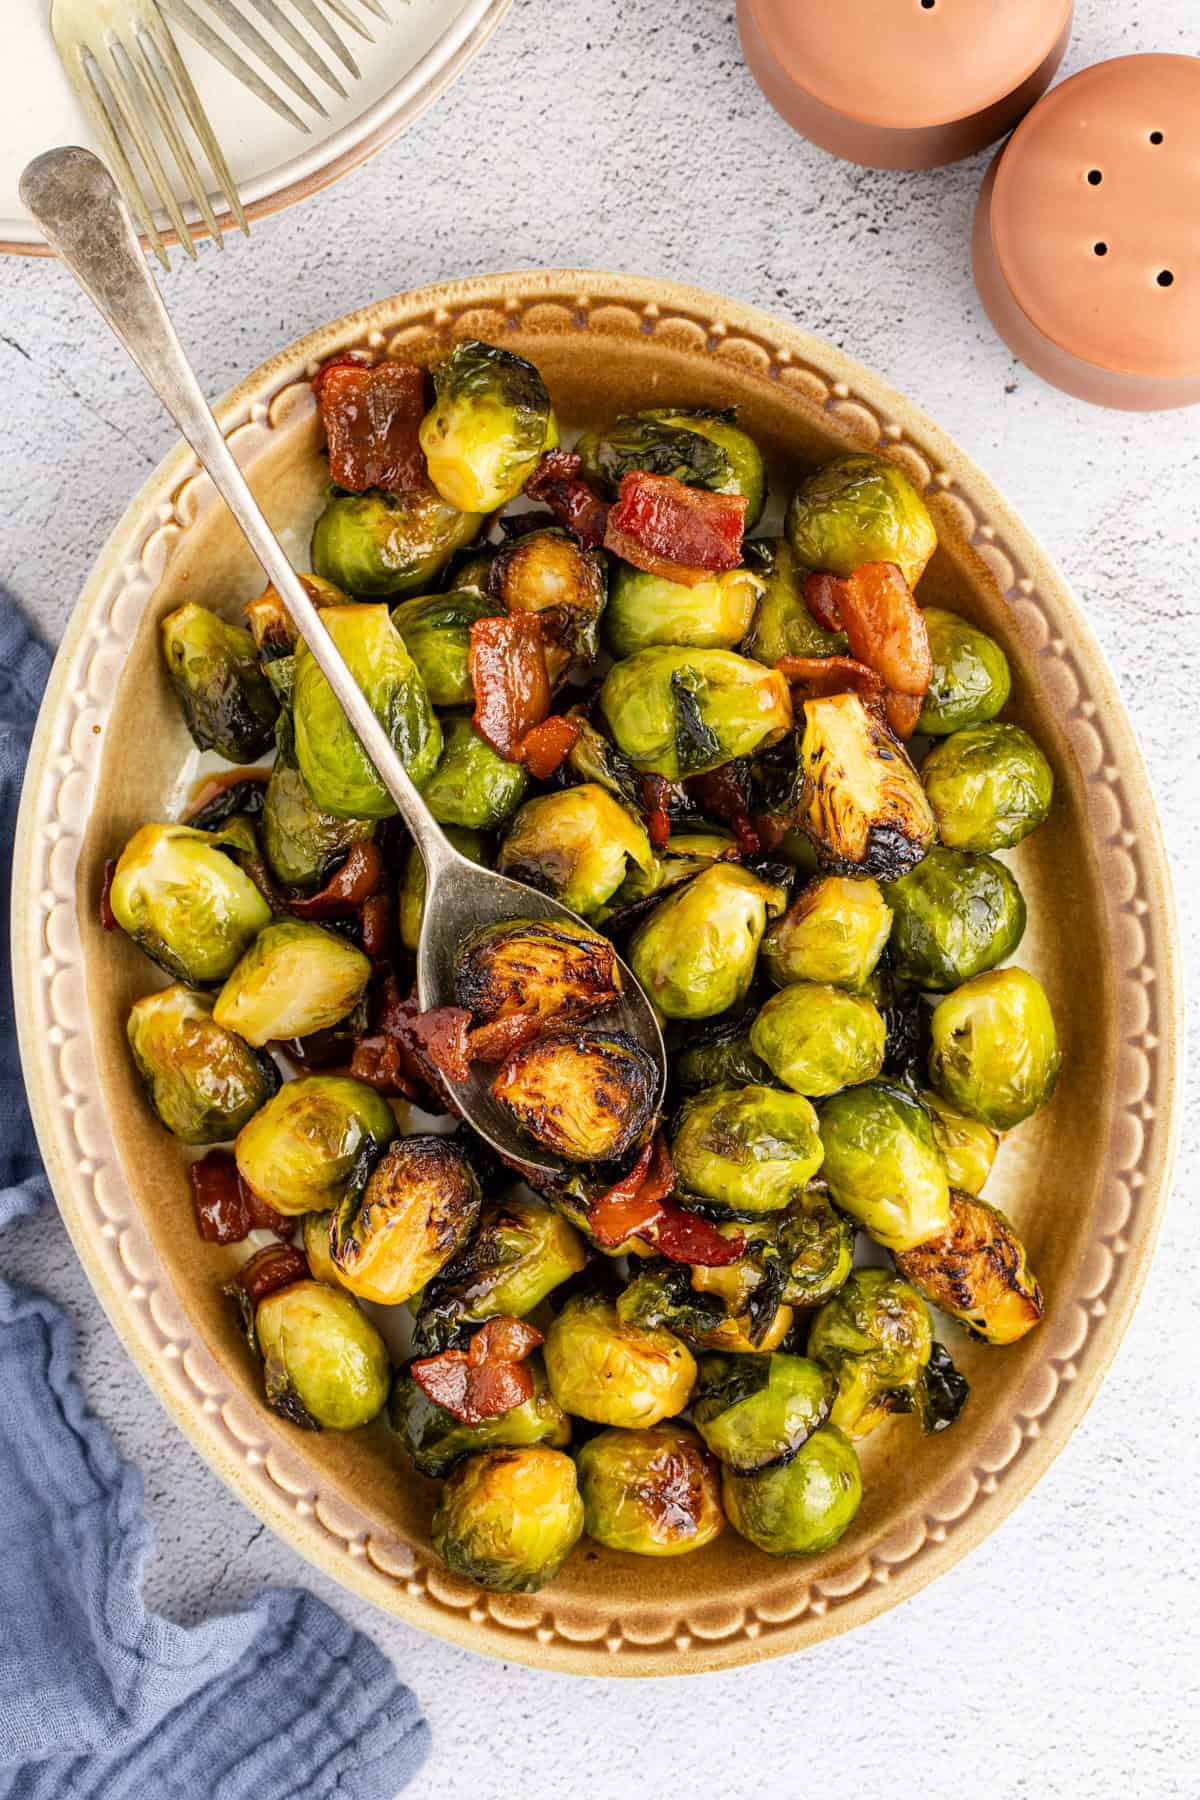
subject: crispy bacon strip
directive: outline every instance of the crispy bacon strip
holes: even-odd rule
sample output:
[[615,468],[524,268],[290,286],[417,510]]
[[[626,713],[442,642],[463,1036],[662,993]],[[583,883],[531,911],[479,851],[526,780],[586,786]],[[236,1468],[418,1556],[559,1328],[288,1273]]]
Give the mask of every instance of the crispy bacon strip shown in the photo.
[[841,586],[839,596],[840,614],[854,656],[875,670],[893,693],[923,698],[932,677],[932,662],[925,620],[899,567],[892,563],[871,563],[860,566]]
[[744,770],[745,764],[727,764],[699,776],[689,778],[686,784],[688,792],[698,800],[701,810],[709,816],[729,824],[734,834],[740,853],[749,859],[755,858],[762,852],[759,836],[750,818],[747,805],[748,787],[739,771]]
[[425,410],[423,371],[415,366],[387,360],[372,366],[349,360],[327,363],[314,381],[328,444],[332,479],[341,487],[358,493],[375,486],[395,492],[424,487],[427,479],[425,460],[418,439],[418,428]]
[[531,775],[538,780],[548,780],[559,768],[580,736],[580,727],[578,723],[562,715],[552,715],[525,734],[521,744],[521,759]]
[[671,787],[664,777],[653,774],[642,774],[639,778],[639,790],[648,834],[652,848],[657,852],[665,848],[670,834],[669,800]]
[[599,547],[604,541],[609,508],[580,477],[581,458],[573,452],[556,449],[544,454],[523,488],[526,495],[546,506],[560,524],[572,531],[585,549]]
[[475,1028],[468,1034],[467,1053],[469,1060],[493,1064],[502,1063],[514,1051],[533,1041],[552,1022],[539,1013],[515,1012]]
[[255,1308],[269,1295],[295,1282],[310,1277],[308,1261],[301,1251],[290,1245],[277,1244],[266,1246],[247,1261],[235,1277],[235,1284],[243,1290],[251,1304]]
[[737,1260],[745,1247],[742,1233],[726,1239],[712,1225],[669,1199],[677,1180],[664,1136],[660,1132],[641,1154],[629,1174],[598,1198],[589,1210],[588,1225],[599,1244],[613,1249],[634,1236],[643,1238],[671,1260],[702,1266],[724,1266]]
[[843,628],[840,606],[840,597],[845,585],[842,579],[826,572],[815,572],[806,575],[803,585],[803,595],[808,610],[814,621],[827,631],[840,632]]
[[646,1236],[662,1255],[673,1261],[695,1266],[722,1267],[737,1261],[743,1253],[745,1246],[744,1234],[738,1232],[730,1237],[723,1236],[712,1224],[672,1201],[663,1201],[659,1218]]
[[523,739],[549,715],[551,695],[541,623],[536,613],[519,612],[476,620],[470,627],[469,666],[475,697],[474,726],[483,738],[507,761],[520,761]]
[[604,540],[605,548],[637,567],[683,585],[696,586],[714,572],[729,571],[739,566],[747,503],[745,496],[720,494],[689,487],[672,477],[635,471],[622,478],[618,501],[610,511]]
[[876,671],[854,658],[846,656],[804,657],[786,655],[777,661],[775,667],[791,685],[800,688],[805,699],[849,691],[857,692],[865,700],[882,701],[886,685]]
[[885,700],[885,714],[889,727],[898,739],[907,741],[913,735],[923,708],[923,697],[900,694],[888,690]]
[[241,1242],[252,1229],[272,1230],[281,1237],[290,1237],[293,1223],[263,1201],[241,1178],[232,1153],[217,1150],[192,1163],[189,1170],[198,1229],[204,1241],[222,1244]]
[[120,927],[111,906],[111,890],[117,867],[117,858],[110,858],[105,861],[103,868],[101,889],[98,902],[98,914],[101,928],[108,932],[116,931]]
[[470,1069],[469,1033],[472,1015],[466,1009],[455,1007],[441,1007],[413,1015],[410,1028],[415,1045],[437,1072],[452,1083],[461,1083],[469,1079]]
[[508,1315],[489,1320],[473,1337],[468,1350],[453,1349],[411,1364],[412,1377],[428,1398],[470,1427],[505,1413],[533,1397],[533,1376],[524,1359],[544,1341],[541,1333],[525,1322]]
[[360,911],[366,901],[379,887],[384,875],[383,858],[374,843],[366,842],[352,846],[343,863],[320,891],[308,898],[289,901],[289,910],[304,920],[351,915]]

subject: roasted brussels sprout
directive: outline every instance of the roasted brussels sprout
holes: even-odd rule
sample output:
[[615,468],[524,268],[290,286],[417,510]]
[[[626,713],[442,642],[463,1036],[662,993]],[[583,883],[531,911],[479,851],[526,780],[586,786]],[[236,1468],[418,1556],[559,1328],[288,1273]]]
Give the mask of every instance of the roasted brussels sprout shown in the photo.
[[550,1393],[540,1358],[529,1359],[535,1390],[530,1400],[475,1425],[467,1425],[429,1398],[407,1372],[396,1379],[389,1405],[389,1419],[418,1474],[441,1479],[465,1458],[493,1448],[521,1448],[543,1444],[560,1448],[570,1442],[571,1428],[569,1419]]
[[176,824],[149,824],[138,829],[122,851],[109,891],[109,905],[118,924],[146,954],[176,979],[197,986],[223,981],[271,917],[270,908],[256,885],[227,851],[241,848],[241,839],[226,832],[207,832]]
[[678,1556],[704,1547],[719,1535],[724,1525],[717,1467],[694,1432],[676,1425],[661,1425],[647,1429],[608,1429],[589,1439],[578,1452],[576,1462],[587,1536],[611,1549],[649,1556]]
[[823,1174],[835,1202],[887,1249],[903,1250],[944,1232],[949,1220],[949,1185],[927,1113],[906,1089],[879,1080],[846,1090],[825,1102],[820,1115],[820,1136],[824,1151]]
[[525,533],[499,548],[489,575],[489,592],[498,598],[508,612],[529,612],[541,615],[546,652],[547,672],[555,687],[573,665],[588,669],[598,652],[598,622],[607,602],[607,558],[601,550],[584,550],[571,534],[554,527]]
[[[268,584],[264,591],[245,606],[244,612],[256,649],[262,672],[280,702],[290,707],[294,681],[295,650],[300,636],[280,595],[272,584]],[[347,605],[351,597],[331,582],[310,574],[296,576],[312,603],[319,609],[334,605]]]
[[586,432],[575,445],[587,476],[607,493],[615,496],[624,476],[637,470],[668,477],[712,491],[743,495],[747,501],[745,528],[751,530],[761,515],[766,493],[766,474],[763,458],[754,441],[736,425],[734,411],[662,408],[621,416],[600,432]]
[[[442,747],[441,731],[419,672],[385,606],[357,605],[325,609],[322,620],[414,782],[420,787],[432,775]],[[362,820],[392,817],[397,809],[306,644],[297,650],[293,713],[295,758],[314,802],[325,811]]]
[[781,990],[765,1003],[751,1027],[750,1046],[765,1061],[777,1079],[798,1093],[817,1099],[878,1076],[883,1066],[886,1032],[883,1018],[868,997],[819,983],[797,982]]
[[337,1024],[352,1012],[364,995],[371,972],[370,960],[343,936],[311,922],[285,916],[266,926],[230,973],[215,1003],[214,1016],[218,1024],[236,1032],[255,1047],[307,1036]]
[[894,914],[890,940],[891,967],[900,980],[928,991],[946,991],[993,967],[1015,951],[1025,931],[1026,907],[1015,876],[993,857],[934,846],[916,868],[888,887],[887,897]]
[[162,648],[170,680],[179,699],[191,736],[200,749],[212,749],[235,764],[253,763],[271,744],[278,704],[271,685],[260,668],[251,634],[191,602],[167,616],[161,623]]
[[311,1212],[304,1215],[302,1227],[302,1241],[304,1253],[314,1278],[328,1285],[341,1286],[340,1277],[332,1259],[330,1239],[333,1213],[331,1209],[327,1211]]
[[473,340],[463,340],[432,370],[436,401],[421,423],[419,437],[433,485],[445,501],[469,514],[491,513],[516,497],[544,451],[558,444],[558,432],[545,383],[532,364],[506,350]]
[[690,587],[618,562],[613,574],[609,601],[604,620],[605,635],[613,656],[622,659],[654,645],[733,648],[746,637],[764,584],[753,571],[743,568],[712,576]]
[[753,977],[757,954],[768,916],[783,911],[785,893],[739,865],[717,862],[665,897],[632,935],[627,961],[659,1011],[668,1018],[697,1019],[724,1013],[744,998]]
[[672,833],[662,851],[653,855],[648,870],[632,865],[610,904],[597,916],[606,919],[635,904],[647,901],[699,873],[718,861],[741,861],[741,853],[732,835],[720,830],[703,829]]
[[895,462],[869,453],[852,453],[839,456],[810,474],[795,492],[787,511],[784,532],[800,567],[849,578],[863,564],[882,562],[898,564],[909,587],[914,589],[937,545],[936,532],[925,503]]
[[854,1223],[832,1205],[825,1190],[815,1184],[798,1200],[770,1220],[771,1236],[770,1250],[778,1260],[782,1275],[781,1300],[795,1307],[815,1307],[840,1289],[852,1270],[855,1242]]
[[899,1271],[933,1305],[958,1320],[971,1334],[993,1344],[1008,1344],[1025,1335],[1042,1318],[1044,1307],[1039,1285],[1029,1266],[1024,1246],[1005,1214],[966,1192],[951,1191],[949,1230],[943,1235],[895,1256]]
[[[415,953],[418,945],[423,916],[426,887],[425,866],[418,849],[414,843],[406,853],[398,899],[397,922],[401,942],[406,949]],[[486,866],[487,859],[484,838],[478,831],[453,826],[443,826],[444,831],[454,847],[471,860]]]
[[805,702],[799,757],[801,779],[800,822],[814,844],[821,866],[831,872],[874,876],[893,881],[918,864],[934,842],[937,828],[930,802],[907,755],[880,718],[853,693],[842,693]]
[[316,1075],[287,1082],[239,1132],[235,1149],[238,1172],[250,1188],[273,1209],[288,1216],[327,1211],[339,1203],[356,1172],[381,1152],[396,1134],[396,1122],[386,1101],[370,1087],[346,1076]]
[[693,1267],[669,1261],[644,1263],[617,1299],[617,1315],[624,1322],[642,1326],[663,1326],[693,1347],[737,1353],[773,1350],[786,1338],[795,1318],[791,1307],[777,1302],[777,1283],[764,1282],[762,1269],[744,1260],[717,1268]]
[[675,780],[707,771],[779,739],[792,723],[790,689],[780,673],[727,650],[659,646],[642,651],[613,665],[600,690],[599,703],[619,748],[637,768]]
[[656,1108],[659,1074],[654,1060],[633,1038],[624,1033],[565,1029],[549,1031],[512,1052],[491,1084],[494,1098],[532,1138],[569,1160],[583,1162],[607,1161],[620,1156],[645,1134]]
[[279,1087],[280,1076],[270,1057],[255,1051],[243,1039],[213,1022],[211,998],[177,984],[138,999],[128,1015],[127,1034],[134,1060],[157,1118],[181,1141],[197,1146],[230,1140]]
[[892,911],[874,879],[827,875],[807,882],[786,913],[768,929],[761,946],[764,965],[773,982],[782,987],[794,982],[824,983],[852,990],[861,989],[872,974],[887,943],[892,924]]
[[499,850],[498,870],[557,898],[584,917],[595,913],[620,888],[630,864],[649,871],[654,862],[648,838],[642,824],[603,787],[590,782],[529,799],[516,815]]
[[255,1313],[254,1336],[263,1357],[267,1404],[293,1423],[307,1429],[350,1430],[366,1424],[377,1415],[387,1400],[392,1367],[383,1338],[349,1295],[318,1281],[300,1280],[275,1291],[262,1300]]
[[729,1468],[722,1469],[722,1498],[728,1520],[737,1532],[760,1549],[772,1555],[816,1554],[835,1545],[852,1523],[862,1499],[862,1477],[857,1455],[850,1440],[832,1424],[813,1432],[789,1462],[775,1464],[751,1474],[740,1474]]
[[1015,724],[996,721],[967,730],[956,731],[935,746],[923,764],[922,777],[943,844],[959,850],[990,852],[1015,845],[1046,820],[1053,796],[1053,774],[1048,762],[1032,738]]
[[582,1534],[584,1517],[573,1461],[561,1451],[540,1445],[525,1448],[495,1449],[467,1457],[448,1477],[432,1520],[431,1532],[434,1548],[449,1568],[489,1590],[505,1592],[534,1592],[554,1578]]
[[445,720],[443,751],[432,774],[421,785],[422,795],[434,818],[443,824],[484,831],[500,827],[519,807],[528,785],[527,773],[519,764],[503,759],[477,731],[469,715],[457,714]]
[[616,1004],[622,983],[615,953],[609,940],[584,926],[556,920],[517,919],[485,927],[472,934],[459,953],[455,975],[456,1003],[470,1011],[475,1023],[488,1023],[517,1014],[556,1019],[563,1023],[585,1019]]
[[921,1089],[919,1097],[930,1118],[935,1140],[945,1166],[951,1188],[974,1194],[981,1192],[992,1169],[999,1145],[999,1134],[983,1121],[969,1117],[931,1089]]
[[820,657],[849,651],[845,633],[827,631],[814,620],[802,594],[805,570],[799,567],[786,539],[758,540],[745,546],[746,561],[761,574],[765,587],[743,653],[772,668],[783,656]]
[[934,672],[917,725],[918,732],[937,737],[988,722],[1004,707],[1012,687],[1009,667],[1004,651],[992,638],[954,613],[933,607],[923,609]]
[[452,592],[410,599],[392,609],[391,617],[422,677],[431,703],[439,707],[465,707],[472,703],[474,695],[469,663],[470,626],[482,618],[498,615],[503,609],[500,603],[474,590],[460,589]]
[[709,1202],[751,1214],[780,1210],[798,1197],[821,1164],[822,1152],[815,1111],[803,1096],[761,1086],[709,1089],[684,1103],[672,1142],[672,1156],[681,1189]]
[[1020,968],[1004,968],[978,976],[941,1001],[934,1010],[931,1023],[930,1074],[935,1088],[955,1107],[1002,1132],[1030,1117],[1051,1097],[1058,1078],[1061,1061],[1053,1015],[1045,991],[1034,977]]
[[358,598],[381,598],[417,594],[429,588],[454,553],[474,540],[483,521],[478,513],[459,511],[430,491],[418,490],[391,495],[378,490],[349,495],[334,489],[315,526],[311,546],[311,561],[316,574]]
[[554,1397],[567,1412],[603,1425],[648,1428],[685,1410],[696,1375],[696,1363],[690,1351],[673,1333],[661,1328],[646,1328],[620,1319],[614,1305],[600,1294],[574,1294],[548,1329],[544,1350],[547,1373]]
[[296,763],[290,712],[280,716],[276,733],[277,753],[266,788],[261,821],[262,848],[272,875],[285,886],[308,891],[322,886],[334,866],[355,844],[371,840],[376,828],[374,820],[349,818],[325,812],[314,802]]
[[778,1352],[768,1356],[707,1355],[701,1359],[692,1406],[692,1419],[710,1451],[728,1468],[746,1474],[793,1458],[805,1441],[828,1420],[837,1385],[830,1371],[804,1357]]
[[586,1266],[587,1252],[583,1239],[562,1216],[537,1200],[516,1194],[485,1202],[477,1229],[463,1250],[430,1282],[420,1299],[417,1315],[417,1340],[432,1351],[448,1347],[463,1324],[482,1322],[496,1316],[523,1317],[537,1307],[554,1289]]
[[838,1382],[831,1414],[832,1423],[852,1437],[865,1437],[890,1412],[908,1412],[916,1408],[918,1388],[932,1351],[932,1325],[926,1304],[910,1283],[880,1268],[856,1269],[839,1292],[818,1311],[809,1330],[808,1355],[832,1371]]
[[752,1014],[730,1018],[720,1018],[690,1034],[686,1043],[673,1060],[673,1075],[681,1089],[687,1092],[714,1087],[733,1087],[750,1084],[771,1085],[771,1071],[751,1047],[749,1033]]
[[351,1184],[338,1205],[331,1232],[331,1255],[343,1285],[364,1299],[387,1305],[402,1303],[420,1291],[465,1246],[480,1216],[481,1194],[478,1179],[459,1147],[445,1136],[421,1135],[397,1139],[375,1164],[367,1178]]

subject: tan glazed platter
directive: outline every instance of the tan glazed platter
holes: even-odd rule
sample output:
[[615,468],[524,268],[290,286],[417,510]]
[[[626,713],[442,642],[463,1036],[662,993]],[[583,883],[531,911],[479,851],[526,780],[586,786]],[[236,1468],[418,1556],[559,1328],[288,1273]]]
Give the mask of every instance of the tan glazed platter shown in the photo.
[[920,598],[968,614],[1004,643],[1015,675],[1010,715],[1033,731],[1056,770],[1051,820],[1012,855],[1031,917],[1019,960],[1046,984],[1059,1024],[1065,1071],[1053,1103],[1003,1146],[987,1196],[1012,1215],[1047,1294],[1045,1322],[1008,1350],[973,1343],[951,1325],[946,1338],[972,1385],[972,1401],[952,1434],[923,1439],[911,1421],[892,1419],[863,1444],[866,1497],[853,1528],[831,1552],[808,1560],[772,1561],[729,1531],[702,1553],[654,1564],[584,1544],[555,1582],[536,1595],[486,1594],[440,1567],[428,1543],[433,1486],[410,1474],[381,1422],[350,1436],[303,1434],[264,1409],[256,1371],[220,1291],[240,1256],[199,1241],[180,1149],[145,1109],[123,1037],[126,1010],[154,975],[129,941],[100,932],[96,905],[103,863],[139,824],[177,807],[192,748],[157,657],[157,620],[188,597],[233,614],[263,585],[248,552],[185,448],[161,465],[114,532],[78,606],[55,666],[31,757],[16,845],[13,960],[22,1048],[38,1133],[60,1207],[96,1291],[141,1371],[203,1456],[260,1516],[321,1569],[410,1623],[483,1653],[581,1675],[669,1675],[722,1668],[803,1648],[895,1605],[955,1563],[1004,1519],[1054,1459],[1094,1395],[1138,1300],[1167,1193],[1174,1147],[1182,1004],[1169,874],[1145,769],[1111,676],[1063,579],[983,476],[919,410],[830,345],[756,311],[683,286],[578,270],[477,278],[387,299],[309,336],[253,373],[220,407],[219,418],[301,569],[322,486],[316,410],[307,378],[332,351],[358,345],[426,361],[464,333],[502,343],[537,362],[568,428],[647,404],[734,404],[770,458],[777,497],[804,467],[846,447],[875,447],[896,458],[927,496],[942,540]]

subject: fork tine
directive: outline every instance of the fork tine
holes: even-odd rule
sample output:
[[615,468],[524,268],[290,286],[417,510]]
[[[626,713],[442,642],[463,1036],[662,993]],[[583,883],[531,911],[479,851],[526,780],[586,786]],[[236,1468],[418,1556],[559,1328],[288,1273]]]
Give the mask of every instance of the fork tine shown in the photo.
[[72,44],[63,59],[69,75],[102,142],[128,202],[136,215],[143,234],[163,268],[169,270],[169,259],[136,175],[112,118],[101,82],[101,73],[91,50],[79,50]]
[[360,4],[382,20],[390,23],[390,17],[380,0],[360,0]]
[[[150,33],[194,132],[203,149],[219,192],[223,195],[233,217],[244,235],[249,235],[249,227],[237,187],[174,39],[156,6],[149,16]],[[215,234],[223,247],[223,238],[218,228]]]
[[345,0],[323,0],[324,5],[360,35],[369,41],[373,41],[372,34],[350,9]]
[[208,6],[226,28],[240,38],[244,45],[260,58],[277,78],[282,81],[303,101],[324,116],[328,117],[326,109],[308,85],[269,42],[241,9],[241,5],[233,0],[207,0]]
[[156,116],[160,132],[169,146],[186,188],[219,248],[224,248],[224,241],[213,210],[206,186],[200,175],[187,143],[176,121],[176,115],[141,30],[135,28],[131,42],[131,53],[136,52],[137,67]]
[[264,18],[318,77],[328,85],[343,99],[347,97],[347,90],[335,73],[330,69],[319,53],[282,11],[276,0],[250,0]]
[[[287,122],[308,135],[310,127],[245,61],[204,19],[197,15],[187,0],[160,0],[161,8],[182,27],[231,73]],[[268,45],[269,54],[278,62],[288,85],[295,91],[300,90],[300,97],[307,97],[317,112],[327,117],[325,108]]]
[[353,78],[359,78],[360,71],[353,56],[335,29],[318,7],[315,0],[293,0],[294,6],[319,34],[332,52],[336,55]]
[[136,80],[136,71],[125,40],[114,31],[106,44],[94,46],[94,54],[116,104],[127,134],[135,147],[152,185],[178,236],[181,245],[194,261],[197,256],[196,247],[158,153],[152,132],[148,127],[129,76]]

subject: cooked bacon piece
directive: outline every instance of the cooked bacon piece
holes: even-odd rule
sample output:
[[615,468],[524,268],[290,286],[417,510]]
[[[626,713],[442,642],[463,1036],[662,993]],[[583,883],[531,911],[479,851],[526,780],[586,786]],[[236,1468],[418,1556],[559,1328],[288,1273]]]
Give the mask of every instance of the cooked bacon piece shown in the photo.
[[475,695],[474,726],[483,738],[507,761],[520,761],[523,739],[549,715],[551,695],[541,623],[538,614],[519,612],[476,620],[470,627],[469,667]]
[[932,662],[925,620],[899,567],[892,563],[871,563],[860,566],[841,586],[839,594],[840,613],[853,655],[878,673],[886,686],[897,694],[923,698],[932,678]]
[[499,1315],[487,1321],[474,1335],[468,1350],[468,1361],[473,1368],[489,1362],[521,1362],[544,1343],[543,1333],[525,1320],[509,1315]]
[[291,1245],[278,1244],[265,1246],[245,1263],[235,1278],[235,1285],[243,1290],[252,1307],[256,1308],[269,1295],[293,1283],[310,1277],[310,1269],[306,1258],[301,1251]]
[[347,367],[360,368],[367,368],[371,366],[365,354],[349,350],[336,353],[324,362],[312,378],[311,385],[319,400],[325,383],[334,370]]
[[578,455],[560,448],[545,453],[524,486],[526,496],[545,505],[560,524],[572,531],[585,549],[598,548],[604,541],[609,508],[580,477],[581,460]]
[[468,1350],[455,1349],[412,1363],[410,1371],[416,1384],[434,1402],[466,1425],[476,1425],[505,1413],[533,1397],[533,1376],[524,1359],[544,1341],[541,1333],[523,1321],[506,1315],[488,1321],[473,1337]]
[[652,774],[644,774],[639,777],[639,791],[648,834],[652,848],[657,852],[665,848],[670,834],[670,818],[669,813],[670,785],[663,776]]
[[394,920],[394,908],[391,894],[385,890],[370,894],[363,904],[360,915],[363,952],[374,962],[386,959],[391,952]]
[[804,576],[803,595],[808,611],[816,623],[828,632],[840,632],[843,628],[840,606],[840,597],[845,584],[842,579],[826,572],[814,572]]
[[534,1040],[550,1023],[544,1015],[525,1012],[514,1012],[478,1027],[469,1033],[467,1052],[469,1060],[493,1064],[502,1063],[515,1050]]
[[742,1256],[745,1246],[744,1234],[739,1232],[729,1237],[723,1236],[712,1224],[673,1201],[663,1201],[659,1216],[645,1236],[668,1259],[693,1266],[720,1267],[736,1262]]
[[905,740],[912,737],[923,709],[923,697],[896,693],[888,690],[885,700],[885,714],[889,726],[898,739]]
[[417,1014],[412,1018],[410,1029],[417,1050],[424,1055],[435,1070],[451,1083],[462,1083],[470,1077],[469,1033],[472,1015],[466,1009],[455,1007],[441,1007]]
[[700,776],[688,778],[686,789],[698,801],[701,811],[708,816],[729,824],[734,834],[740,853],[751,860],[761,854],[761,845],[748,811],[749,787],[744,775],[748,766],[744,761],[724,765]]
[[383,859],[377,847],[370,841],[353,846],[339,868],[320,891],[308,898],[289,901],[289,910],[303,919],[315,919],[356,914],[379,886],[384,874]]
[[397,1095],[412,1100],[420,1099],[420,1087],[411,1077],[405,1055],[397,1039],[382,1032],[370,1032],[362,1035],[355,1042],[349,1065],[350,1075],[386,1095]]
[[[212,807],[212,803],[228,796],[229,812],[261,812],[270,770],[237,768],[222,774],[210,774],[198,781],[181,822],[195,825]],[[200,823],[200,829],[218,822],[214,816]]]
[[111,906],[111,890],[117,867],[117,859],[111,858],[105,861],[102,874],[102,882],[98,905],[98,914],[101,928],[108,932],[116,931],[120,927]]
[[885,683],[876,671],[852,657],[838,655],[826,657],[803,657],[786,655],[777,661],[775,667],[789,683],[801,689],[803,698],[817,698],[848,691],[855,692],[866,701],[881,701],[885,691]]
[[741,1232],[730,1238],[723,1237],[712,1225],[669,1199],[677,1181],[665,1139],[660,1132],[641,1154],[629,1173],[593,1203],[588,1214],[588,1227],[602,1247],[615,1248],[633,1236],[642,1237],[670,1260],[701,1266],[724,1266],[737,1260],[745,1248]]
[[695,586],[714,572],[729,571],[739,566],[747,502],[744,496],[714,493],[685,485],[674,478],[635,471],[621,479],[618,501],[610,511],[604,540],[605,548],[637,567],[683,585]]
[[425,410],[424,371],[412,365],[387,360],[373,366],[348,361],[325,365],[314,382],[328,442],[331,478],[341,487],[357,493],[376,486],[394,492],[422,488],[427,484],[425,460],[418,440],[418,428]]
[[578,723],[562,715],[552,715],[526,733],[521,744],[521,759],[531,775],[538,780],[548,780],[559,768],[580,736],[580,728]]
[[281,1237],[290,1237],[293,1227],[292,1222],[269,1206],[242,1181],[233,1155],[226,1151],[210,1151],[205,1157],[192,1163],[189,1170],[199,1233],[205,1241],[226,1244],[241,1242],[252,1229],[271,1230]]

